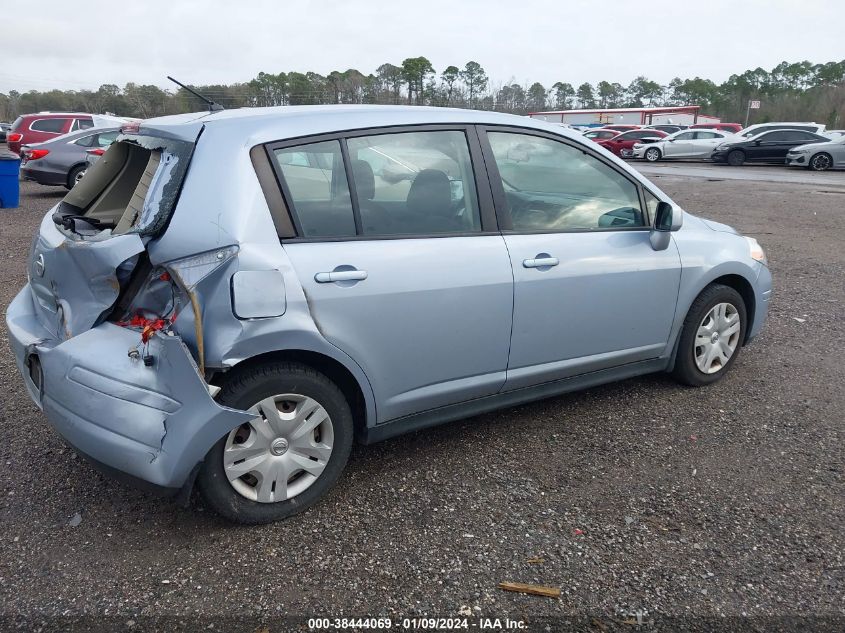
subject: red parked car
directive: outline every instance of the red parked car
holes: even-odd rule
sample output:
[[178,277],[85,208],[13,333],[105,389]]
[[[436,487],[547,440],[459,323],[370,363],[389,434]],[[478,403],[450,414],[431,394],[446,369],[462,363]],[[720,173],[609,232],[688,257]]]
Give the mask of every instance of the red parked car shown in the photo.
[[650,138],[652,140],[657,140],[668,136],[665,132],[654,129],[635,129],[620,134],[612,138],[595,141],[600,145],[604,147],[616,155],[625,158],[633,156],[633,145],[636,143],[648,143]]
[[642,127],[640,125],[628,124],[612,124],[610,125],[605,125],[602,129],[616,130],[617,131],[622,132],[639,129]]
[[743,128],[742,124],[734,123],[700,123],[689,126],[689,129],[713,129],[734,134],[740,132]]
[[93,115],[85,113],[70,113],[42,112],[42,113],[22,115],[15,120],[7,134],[8,149],[20,155],[22,145],[42,142],[73,131],[94,127]]
[[609,129],[603,128],[596,128],[583,133],[585,137],[597,142],[601,140],[605,140],[613,137],[618,135],[620,132],[616,130]]

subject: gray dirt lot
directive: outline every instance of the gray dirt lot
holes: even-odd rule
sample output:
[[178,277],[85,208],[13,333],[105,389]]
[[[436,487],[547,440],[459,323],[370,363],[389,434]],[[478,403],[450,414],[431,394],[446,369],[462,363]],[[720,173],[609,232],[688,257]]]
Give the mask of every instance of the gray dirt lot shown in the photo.
[[[767,328],[722,382],[704,390],[681,388],[658,374],[478,417],[355,450],[347,471],[329,497],[309,512],[277,525],[235,528],[198,507],[183,509],[106,479],[64,446],[23,391],[0,324],[0,525],[0,614],[112,614],[127,619],[149,614],[277,616],[281,615],[457,614],[463,605],[482,615],[535,617],[579,614],[600,619],[595,631],[638,608],[652,615],[738,616],[845,615],[845,488],[843,484],[845,381],[845,173],[840,185],[729,181],[663,176],[654,180],[689,211],[727,223],[760,240],[767,250],[775,280],[775,293]],[[0,211],[0,305],[5,307],[25,280],[24,259],[43,212],[60,198],[62,191],[24,183],[21,209]],[[495,585],[505,580],[559,586],[563,597],[552,599],[501,592]],[[82,522],[74,528],[67,523],[78,512]]]

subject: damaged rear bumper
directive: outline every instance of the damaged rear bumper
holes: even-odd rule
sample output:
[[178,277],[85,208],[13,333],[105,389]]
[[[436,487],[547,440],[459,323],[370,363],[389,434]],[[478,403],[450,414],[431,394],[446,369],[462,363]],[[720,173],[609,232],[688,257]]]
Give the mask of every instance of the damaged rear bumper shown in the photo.
[[193,471],[213,444],[231,430],[253,417],[246,412],[223,407],[214,401],[192,358],[179,337],[159,333],[150,340],[149,352],[155,360],[150,368],[127,354],[140,342],[139,332],[109,323],[104,323],[63,342],[56,341],[40,323],[34,309],[31,291],[27,284],[10,305],[6,317],[11,345],[19,369],[31,396],[57,431],[84,456],[103,466],[160,488],[179,490],[188,482]]

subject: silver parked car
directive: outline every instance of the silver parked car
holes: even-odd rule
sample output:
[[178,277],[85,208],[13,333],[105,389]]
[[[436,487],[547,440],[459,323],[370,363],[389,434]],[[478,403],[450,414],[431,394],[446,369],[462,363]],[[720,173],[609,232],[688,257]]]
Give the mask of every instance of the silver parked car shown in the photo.
[[831,169],[845,168],[845,135],[836,138],[830,142],[812,143],[791,148],[786,155],[786,164],[790,166],[803,167],[817,171],[823,171]]
[[66,186],[69,190],[84,176],[88,165],[88,151],[107,148],[119,134],[119,127],[91,128],[62,135],[44,142],[22,146],[20,177],[24,180],[32,181],[45,185]]
[[255,524],[284,518],[311,505],[338,480],[354,440],[365,443],[494,409],[651,372],[669,372],[685,385],[704,386],[720,379],[764,326],[772,282],[761,245],[729,227],[685,213],[651,182],[582,135],[559,126],[499,113],[417,107],[319,106],[237,110],[151,119],[124,131],[76,187],[45,216],[27,262],[29,281],[7,309],[8,334],[24,383],[50,423],[78,452],[106,470],[170,493],[189,492],[196,482],[208,505],[232,520]]
[[633,158],[643,158],[649,162],[653,162],[663,159],[701,159],[709,158],[713,150],[727,139],[731,138],[733,134],[713,129],[696,129],[680,131],[648,144],[634,144],[633,149]]

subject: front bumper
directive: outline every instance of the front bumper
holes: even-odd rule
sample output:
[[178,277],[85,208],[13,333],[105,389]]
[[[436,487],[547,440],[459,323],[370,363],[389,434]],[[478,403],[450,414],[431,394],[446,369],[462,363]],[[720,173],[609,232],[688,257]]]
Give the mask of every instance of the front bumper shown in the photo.
[[791,153],[787,153],[785,160],[785,164],[789,166],[799,166],[806,167],[808,160],[808,154],[801,153],[799,154]]
[[728,152],[724,151],[713,151],[710,156],[710,159],[714,162],[720,163],[727,161],[727,156]]
[[753,321],[746,336],[745,344],[750,343],[753,339],[759,335],[763,328],[768,314],[770,301],[772,294],[772,276],[770,270],[767,266],[760,263],[756,283],[754,284],[755,302],[755,308]]
[[65,341],[57,341],[40,323],[34,309],[31,291],[27,284],[9,305],[6,317],[10,341],[19,371],[32,398],[58,433],[84,456],[102,465],[159,488],[180,490],[213,444],[231,430],[252,418],[249,413],[220,406],[213,400],[190,355],[179,337],[158,334],[150,341],[149,352],[155,359],[151,367],[129,357],[128,352],[140,343],[139,332],[106,322]]

